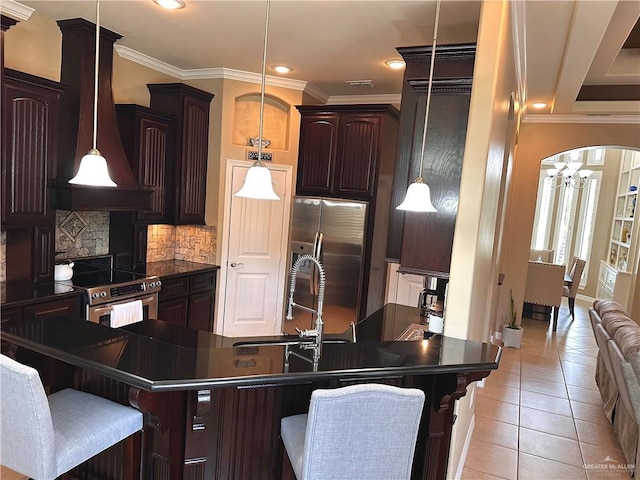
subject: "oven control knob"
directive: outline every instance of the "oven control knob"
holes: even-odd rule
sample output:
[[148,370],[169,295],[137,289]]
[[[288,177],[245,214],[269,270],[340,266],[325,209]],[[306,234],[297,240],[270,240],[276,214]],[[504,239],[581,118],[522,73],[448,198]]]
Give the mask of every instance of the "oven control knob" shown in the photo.
[[101,291],[103,292],[100,292],[100,297],[104,298],[105,296],[106,298],[107,294],[105,291]]
[[90,296],[95,299],[99,297],[100,294],[96,292],[97,293],[94,293]]

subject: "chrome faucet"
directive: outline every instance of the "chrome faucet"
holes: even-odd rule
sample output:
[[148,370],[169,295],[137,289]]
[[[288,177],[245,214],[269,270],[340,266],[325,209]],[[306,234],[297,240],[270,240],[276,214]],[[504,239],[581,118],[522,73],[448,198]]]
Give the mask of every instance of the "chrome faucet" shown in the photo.
[[[311,255],[306,254],[297,258],[292,267],[291,274],[290,290],[287,311],[286,320],[293,320],[293,306],[308,312],[316,314],[315,328],[302,330],[296,327],[298,334],[301,339],[312,338],[314,343],[304,343],[300,345],[300,349],[313,349],[313,363],[317,364],[320,358],[322,347],[323,325],[322,315],[325,289],[326,277],[323,265],[318,259]],[[306,261],[311,261],[317,266],[319,274],[319,285],[317,310],[307,306],[295,303],[294,297],[297,275],[301,266]]]

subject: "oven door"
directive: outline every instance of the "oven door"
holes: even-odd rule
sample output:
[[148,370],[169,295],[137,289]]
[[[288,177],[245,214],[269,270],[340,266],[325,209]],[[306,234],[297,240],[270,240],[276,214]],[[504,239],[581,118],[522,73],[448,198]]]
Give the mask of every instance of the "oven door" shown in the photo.
[[158,293],[135,298],[130,298],[125,300],[99,305],[87,306],[87,320],[96,323],[108,326],[111,326],[111,314],[113,310],[112,306],[118,304],[124,304],[136,300],[141,300],[143,308],[143,319],[157,319],[158,297]]

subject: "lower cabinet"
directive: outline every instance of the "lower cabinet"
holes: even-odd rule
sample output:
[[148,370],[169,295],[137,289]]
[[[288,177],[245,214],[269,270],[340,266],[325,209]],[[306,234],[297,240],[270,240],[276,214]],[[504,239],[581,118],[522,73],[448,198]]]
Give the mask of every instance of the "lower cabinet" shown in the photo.
[[217,269],[212,271],[184,274],[178,277],[162,278],[162,288],[159,295],[158,312],[158,319],[179,325],[211,332],[213,331],[216,281]]
[[600,299],[607,299],[614,300],[628,310],[631,307],[628,305],[630,296],[632,273],[619,271],[613,266],[602,260],[600,266],[596,297]]
[[[70,297],[60,298],[53,300],[40,300],[33,303],[29,303],[14,307],[2,305],[0,315],[0,324],[4,325],[9,323],[24,322],[37,319],[63,315],[73,317],[79,317],[81,308],[80,295]],[[0,350],[5,354],[8,347],[7,343],[3,341],[0,345]]]

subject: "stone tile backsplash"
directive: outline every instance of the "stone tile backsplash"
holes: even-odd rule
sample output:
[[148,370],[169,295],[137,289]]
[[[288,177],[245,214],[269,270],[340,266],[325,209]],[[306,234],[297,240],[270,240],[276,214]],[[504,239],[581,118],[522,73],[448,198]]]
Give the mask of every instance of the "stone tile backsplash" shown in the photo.
[[[148,230],[147,262],[175,259],[211,264],[215,264],[216,256],[217,234],[216,227],[193,225],[180,226],[162,225],[149,225]],[[109,213],[96,211],[82,212],[74,212],[57,210],[56,215],[56,228],[55,251],[65,252],[56,258],[81,257],[109,254]],[[0,281],[6,281],[6,251],[7,235],[6,231],[0,231]]]
[[190,261],[202,263],[215,264],[216,256],[217,231],[215,227],[194,225],[175,226],[165,225],[150,225],[148,229],[147,244],[147,261],[149,262],[173,259]]
[[76,212],[56,210],[56,230],[55,251],[65,252],[56,258],[81,257],[109,254],[109,213],[98,211]]

